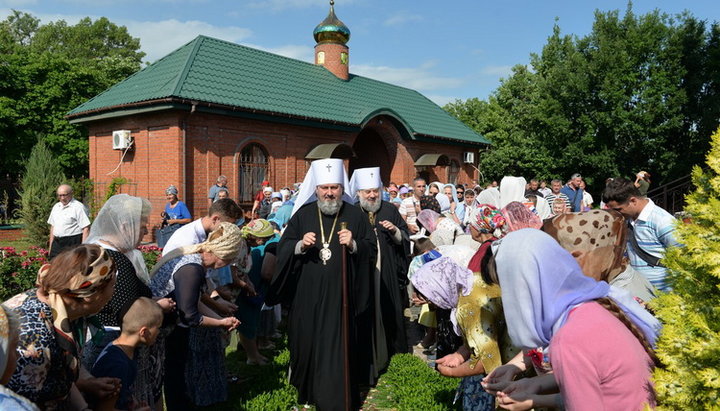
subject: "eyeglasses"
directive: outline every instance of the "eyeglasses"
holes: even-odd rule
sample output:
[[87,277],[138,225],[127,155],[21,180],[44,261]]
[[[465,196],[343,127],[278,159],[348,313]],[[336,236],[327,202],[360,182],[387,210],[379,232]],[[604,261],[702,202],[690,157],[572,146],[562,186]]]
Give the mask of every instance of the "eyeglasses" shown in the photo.
[[464,193],[464,191],[460,190],[459,190],[455,192],[458,193],[456,194],[463,195]]

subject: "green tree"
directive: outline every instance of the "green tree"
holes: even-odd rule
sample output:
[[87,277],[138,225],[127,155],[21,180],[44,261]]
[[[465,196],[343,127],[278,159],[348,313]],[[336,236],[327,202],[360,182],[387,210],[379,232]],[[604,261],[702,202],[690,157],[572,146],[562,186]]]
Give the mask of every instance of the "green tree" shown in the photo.
[[75,25],[68,25],[64,20],[41,26],[38,19],[26,13],[14,11],[12,15],[0,24],[0,124],[0,141],[6,149],[2,153],[0,172],[15,172],[22,167],[21,159],[27,156],[34,143],[35,135],[42,135],[51,150],[56,153],[63,168],[69,175],[81,176],[87,174],[88,155],[87,139],[81,127],[70,124],[64,117],[68,111],[133,73],[139,70],[144,53],[139,51],[139,40],[129,35],[125,27],[115,25],[104,17],[94,21],[86,17]]
[[686,13],[672,18],[658,10],[639,16],[635,15],[630,5],[623,16],[618,11],[596,12],[591,33],[581,37],[562,34],[557,23],[540,53],[530,55],[530,67],[517,66],[485,103],[474,98],[446,105],[448,111],[493,141],[488,152],[480,155],[480,164],[491,174],[519,174],[529,177],[567,177],[576,171],[586,176],[592,192],[600,191],[606,177],[634,174],[641,169],[649,170],[660,184],[689,174],[692,166],[701,161],[720,114],[720,30],[716,24],[709,26]]
[[65,176],[59,163],[44,142],[40,140],[33,148],[21,179],[19,216],[24,224],[26,236],[31,243],[38,246],[47,247],[49,228],[47,221],[51,210],[56,200],[55,194],[57,187],[64,182]]
[[658,341],[657,354],[667,368],[655,370],[655,383],[661,405],[667,410],[692,409],[708,409],[720,404],[720,322],[720,221],[720,129],[712,136],[712,147],[707,156],[707,172],[696,166],[692,174],[696,190],[688,196],[686,210],[692,217],[692,223],[679,225],[676,231],[677,239],[686,246],[668,250],[663,261],[670,271],[670,281],[674,292],[662,295],[651,304],[663,324],[663,331]]

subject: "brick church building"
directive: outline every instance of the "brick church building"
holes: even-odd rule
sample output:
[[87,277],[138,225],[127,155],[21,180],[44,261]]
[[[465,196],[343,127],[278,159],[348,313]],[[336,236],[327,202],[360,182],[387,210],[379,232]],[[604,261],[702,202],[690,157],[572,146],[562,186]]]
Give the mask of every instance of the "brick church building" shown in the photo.
[[150,224],[158,224],[165,202],[164,189],[171,184],[176,185],[195,219],[207,212],[207,191],[219,175],[227,176],[230,195],[247,209],[262,180],[268,180],[275,189],[301,182],[312,160],[327,157],[344,158],[350,171],[360,167],[381,166],[384,182],[406,183],[419,174],[434,180],[467,183],[477,179],[476,161],[480,150],[489,142],[416,91],[349,73],[349,29],[337,18],[331,5],[329,15],[315,29],[315,65],[213,38],[200,36],[76,108],[67,115],[70,122],[86,126],[89,136],[90,176],[99,187],[106,187],[116,177],[127,179],[131,184],[121,191],[151,199],[154,211]]

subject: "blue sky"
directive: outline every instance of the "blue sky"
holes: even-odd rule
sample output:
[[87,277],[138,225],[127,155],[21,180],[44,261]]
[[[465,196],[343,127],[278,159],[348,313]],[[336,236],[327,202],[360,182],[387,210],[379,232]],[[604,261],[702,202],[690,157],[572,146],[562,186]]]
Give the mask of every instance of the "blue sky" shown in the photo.
[[[514,1],[458,0],[454,1],[408,0],[336,0],[336,14],[351,29],[350,52],[350,72],[418,90],[440,105],[456,99],[487,98],[515,64],[528,64],[530,53],[540,51],[551,31],[556,18],[563,33],[582,35],[590,32],[596,9],[626,11],[627,0],[586,1],[580,0]],[[201,34],[226,40],[311,62],[313,58],[312,30],[327,14],[330,5],[328,0],[242,0],[230,1],[208,0],[0,0],[0,18],[5,18],[12,8],[28,12],[46,22],[61,19],[73,24],[83,17],[98,18],[104,16],[117,24],[126,26],[132,35],[140,38],[148,61],[156,60]],[[670,15],[686,10],[708,22],[720,21],[720,0],[658,1],[634,0],[633,9],[636,14],[643,14],[656,8]]]

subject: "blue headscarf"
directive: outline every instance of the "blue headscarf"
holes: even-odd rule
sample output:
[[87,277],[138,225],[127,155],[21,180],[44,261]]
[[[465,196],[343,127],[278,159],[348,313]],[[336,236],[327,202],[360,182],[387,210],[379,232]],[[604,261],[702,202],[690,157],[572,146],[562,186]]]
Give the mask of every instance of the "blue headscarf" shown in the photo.
[[570,310],[582,303],[605,297],[611,297],[629,317],[643,332],[650,343],[654,344],[661,326],[659,322],[635,301],[630,294],[603,281],[597,281],[584,275],[580,267],[571,254],[560,246],[551,236],[537,229],[527,228],[508,233],[503,239],[496,241],[493,245],[508,331],[515,345],[524,348],[547,347],[553,336],[564,324]]

